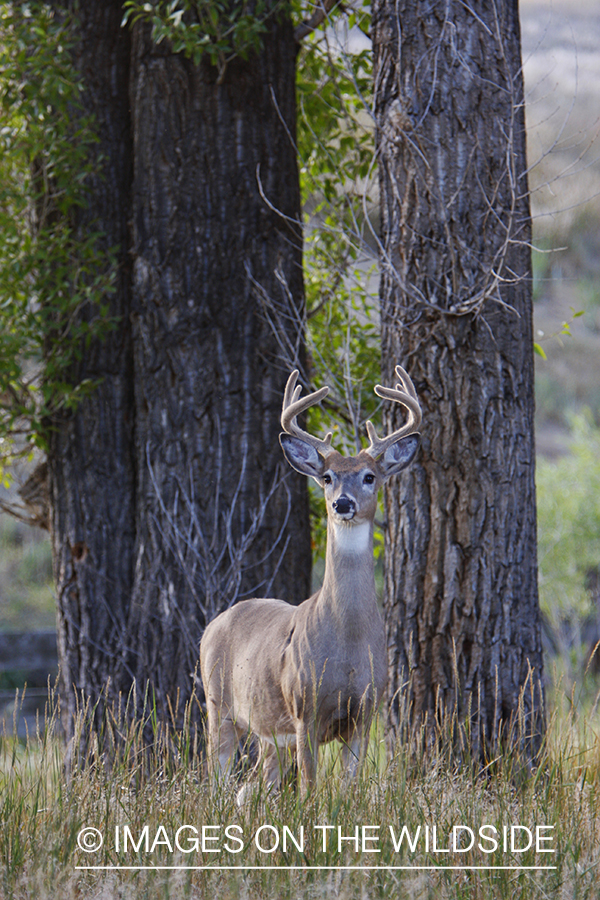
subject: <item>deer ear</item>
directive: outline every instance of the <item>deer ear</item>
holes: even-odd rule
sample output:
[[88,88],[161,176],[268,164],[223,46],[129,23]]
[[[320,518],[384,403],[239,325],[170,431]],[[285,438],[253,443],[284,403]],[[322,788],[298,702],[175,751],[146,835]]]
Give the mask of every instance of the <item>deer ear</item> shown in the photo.
[[283,452],[287,461],[294,469],[302,474],[319,479],[324,471],[324,459],[312,445],[300,439],[289,435],[285,433],[280,433],[279,439]]
[[400,439],[388,447],[377,464],[384,479],[396,474],[409,465],[413,459],[420,443],[420,436],[417,434],[413,434]]

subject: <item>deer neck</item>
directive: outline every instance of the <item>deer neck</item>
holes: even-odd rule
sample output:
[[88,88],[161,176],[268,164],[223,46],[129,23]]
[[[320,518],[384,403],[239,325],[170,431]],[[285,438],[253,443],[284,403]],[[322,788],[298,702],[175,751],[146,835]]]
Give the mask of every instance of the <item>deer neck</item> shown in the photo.
[[346,623],[350,628],[373,616],[373,611],[377,609],[374,573],[373,548],[373,524],[368,522],[358,524],[344,523],[336,523],[329,520],[325,572],[320,597],[322,602],[328,605],[336,619]]

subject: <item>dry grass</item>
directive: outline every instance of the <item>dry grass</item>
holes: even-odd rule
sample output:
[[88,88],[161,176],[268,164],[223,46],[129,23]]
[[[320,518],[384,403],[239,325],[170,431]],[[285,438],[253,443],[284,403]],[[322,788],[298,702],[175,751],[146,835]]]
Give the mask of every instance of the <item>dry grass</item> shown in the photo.
[[[96,739],[91,741],[88,762],[67,779],[64,770],[64,748],[56,734],[56,716],[51,710],[46,728],[24,745],[5,735],[0,748],[0,896],[7,898],[158,898],[389,897],[483,898],[496,897],[551,898],[598,898],[598,847],[600,843],[600,738],[567,717],[550,721],[547,759],[538,770],[524,778],[516,757],[509,752],[482,776],[466,763],[457,768],[445,750],[444,737],[427,765],[416,763],[406,748],[398,747],[393,760],[387,764],[376,740],[364,776],[350,787],[343,779],[334,753],[324,755],[318,789],[304,802],[290,786],[275,795],[265,795],[258,783],[252,799],[240,810],[236,808],[233,788],[224,788],[211,795],[190,735],[167,735],[158,727],[150,750],[142,744],[142,721],[127,727],[113,719],[103,737],[107,747],[120,731],[119,752],[109,765]],[[503,851],[503,828],[519,825],[534,831],[536,826],[553,826],[544,833],[555,853]],[[469,852],[452,852],[452,828],[460,825],[472,828],[483,848],[493,849],[477,831],[485,825],[497,828],[499,849],[486,855],[476,844]],[[85,853],[77,844],[82,829],[93,827],[101,832],[105,841],[100,851]],[[414,852],[405,844],[394,850],[404,825],[413,840],[421,828]],[[194,848],[187,840],[200,836],[205,825],[205,847]],[[123,847],[125,825],[138,846]],[[436,848],[451,848],[449,853],[434,851],[432,826],[436,826]],[[464,867],[452,870],[415,868],[439,865]],[[330,826],[326,851],[322,845],[324,825]],[[302,853],[294,845],[291,834],[299,844],[304,831]],[[273,853],[266,852],[278,837],[280,845]],[[517,843],[529,833],[516,829]],[[89,865],[121,868],[80,869]],[[542,865],[552,869],[524,868]]]

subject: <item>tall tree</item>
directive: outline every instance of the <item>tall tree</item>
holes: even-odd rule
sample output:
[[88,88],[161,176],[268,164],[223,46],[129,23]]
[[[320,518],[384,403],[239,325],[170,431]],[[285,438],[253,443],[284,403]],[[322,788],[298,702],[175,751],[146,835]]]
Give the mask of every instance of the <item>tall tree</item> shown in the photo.
[[[102,233],[100,246],[107,254],[99,260],[98,269],[104,268],[110,248],[118,247],[116,282],[113,291],[103,299],[118,325],[108,338],[89,340],[64,374],[64,380],[74,386],[88,379],[98,380],[98,387],[74,409],[61,409],[59,396],[50,402],[54,408],[46,423],[50,522],[57,601],[57,635],[63,721],[70,734],[75,711],[84,697],[97,705],[111,675],[111,693],[129,692],[132,678],[119,679],[116,666],[123,648],[133,642],[127,628],[134,572],[136,478],[134,444],[135,421],[133,352],[130,316],[132,295],[129,229],[133,161],[128,86],[130,63],[130,35],[120,27],[122,13],[119,2],[82,3],[72,62],[84,85],[81,115],[91,115],[98,141],[93,145],[94,164],[87,178],[87,204],[70,210],[71,225],[82,240],[92,230]],[[83,306],[77,310],[74,319],[97,317],[98,310]],[[57,333],[51,332],[45,345],[47,358],[52,352]],[[64,340],[70,340],[64,322],[56,321]],[[60,6],[57,15],[68,11]]]
[[[102,232],[105,249],[118,246],[118,271],[113,293],[106,300],[119,325],[106,342],[90,339],[64,376],[72,385],[93,378],[99,386],[73,410],[57,412],[47,421],[51,527],[58,596],[58,635],[65,717],[69,728],[81,695],[100,705],[129,690],[134,682],[141,693],[150,685],[160,713],[189,696],[202,628],[214,614],[243,596],[278,594],[295,603],[309,595],[310,550],[306,485],[301,477],[284,469],[278,443],[280,401],[290,362],[303,362],[303,291],[299,193],[295,151],[295,61],[297,45],[289,16],[276,1],[261,5],[260,41],[224,60],[220,51],[189,60],[167,41],[156,45],[145,22],[121,29],[122,2],[56,4],[57,14],[76,13],[75,67],[84,84],[82,107],[94,114],[97,136],[95,173],[88,179],[88,204],[70,211],[73,227],[83,235],[93,228]],[[286,330],[276,336],[268,321],[273,307]],[[79,308],[73,323],[91,312]]]
[[382,213],[382,268],[381,287],[383,378],[391,378],[397,361],[406,366],[415,382],[424,413],[420,462],[386,493],[385,611],[389,636],[392,725],[406,735],[426,720],[430,738],[438,720],[455,714],[467,725],[474,754],[492,753],[503,739],[512,740],[516,726],[530,754],[539,748],[544,729],[540,627],[537,586],[533,416],[533,357],[530,242],[522,68],[517,0],[417,4],[408,0],[375,0],[373,11],[375,102]]
[[[167,41],[156,45],[146,27],[135,25],[131,77],[134,161],[133,204],[133,337],[135,378],[137,502],[136,565],[129,633],[141,635],[129,662],[139,681],[150,674],[162,696],[189,682],[202,628],[218,612],[239,598],[277,595],[298,603],[310,593],[310,551],[306,486],[297,477],[287,478],[278,438],[283,387],[291,364],[302,362],[303,285],[300,198],[295,146],[295,62],[297,50],[291,19],[280,13],[265,20],[259,51],[229,60],[221,70],[204,57],[199,64],[173,52]],[[268,319],[272,308],[278,309],[281,333],[276,334]],[[281,346],[296,349],[287,357]]]

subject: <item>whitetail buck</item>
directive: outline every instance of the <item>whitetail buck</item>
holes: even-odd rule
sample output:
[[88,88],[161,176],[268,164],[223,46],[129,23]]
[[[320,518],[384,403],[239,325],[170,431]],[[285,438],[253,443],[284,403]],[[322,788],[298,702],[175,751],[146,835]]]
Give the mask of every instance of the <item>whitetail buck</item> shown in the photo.
[[297,608],[279,599],[252,599],[241,602],[216,617],[207,627],[200,646],[201,672],[207,703],[209,765],[216,776],[231,772],[237,748],[252,733],[258,738],[265,784],[276,787],[290,762],[289,749],[295,749],[303,794],[315,780],[319,744],[337,738],[344,742],[343,756],[350,774],[354,774],[365,755],[372,719],[387,681],[386,636],[376,597],[372,541],[378,491],[385,480],[403,469],[412,461],[419,443],[420,408],[410,376],[397,365],[397,388],[374,387],[379,397],[401,403],[409,412],[403,427],[381,440],[370,422],[366,423],[370,445],[355,457],[345,458],[331,447],[331,432],[322,441],[298,428],[296,417],[328,394],[327,386],[301,399],[296,370],[290,376],[284,393],[280,441],[285,457],[294,469],[315,479],[324,489],[328,516],[326,564],[322,588]]

